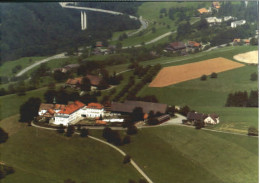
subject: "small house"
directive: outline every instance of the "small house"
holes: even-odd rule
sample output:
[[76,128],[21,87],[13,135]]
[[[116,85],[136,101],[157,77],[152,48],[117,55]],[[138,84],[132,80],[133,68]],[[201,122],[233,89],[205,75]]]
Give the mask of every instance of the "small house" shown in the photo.
[[188,41],[187,47],[188,49],[188,51],[194,52],[196,50],[200,50],[201,48],[201,44],[197,42],[193,41]]
[[236,28],[238,26],[244,25],[246,22],[246,20],[241,20],[237,21],[231,22],[231,26],[232,28]]
[[206,8],[202,8],[197,10],[200,14],[209,13],[209,9],[208,11]]
[[209,18],[205,18],[207,22],[210,26],[214,25],[219,24],[223,21],[222,20],[221,18],[213,17],[207,17]]
[[205,118],[204,121],[205,124],[218,124],[219,122],[219,116],[217,114],[213,113],[211,114],[209,114],[208,117]]

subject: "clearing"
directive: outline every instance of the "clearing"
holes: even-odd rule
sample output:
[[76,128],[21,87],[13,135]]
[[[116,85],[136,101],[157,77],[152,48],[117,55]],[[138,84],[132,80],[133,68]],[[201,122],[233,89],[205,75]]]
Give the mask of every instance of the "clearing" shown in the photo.
[[161,70],[156,77],[150,84],[149,87],[163,87],[189,80],[193,79],[198,78],[204,74],[207,75],[211,74],[212,72],[216,72],[216,73],[234,69],[236,68],[243,67],[244,65],[227,59],[225,58],[219,57],[217,58],[211,59],[198,62],[176,66],[166,67]]
[[234,59],[238,61],[250,64],[258,64],[258,51],[251,51],[249,52],[248,52],[240,54],[234,56]]

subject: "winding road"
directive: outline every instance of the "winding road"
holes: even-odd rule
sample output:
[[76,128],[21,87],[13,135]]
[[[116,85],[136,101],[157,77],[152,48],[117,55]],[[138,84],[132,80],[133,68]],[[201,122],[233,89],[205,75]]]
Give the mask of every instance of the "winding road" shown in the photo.
[[[109,146],[114,149],[118,152],[124,157],[127,155],[126,153],[117,147],[112,144],[109,143],[105,141],[98,138],[91,136],[89,136],[87,137],[91,139],[99,142]],[[133,167],[145,178],[148,183],[153,183],[153,182],[145,173],[135,162],[132,158],[131,158],[130,162]],[[45,127],[43,127],[36,125],[32,122],[32,126],[38,128],[48,130],[56,131],[57,129]],[[79,135],[79,133],[78,132],[74,133]]]

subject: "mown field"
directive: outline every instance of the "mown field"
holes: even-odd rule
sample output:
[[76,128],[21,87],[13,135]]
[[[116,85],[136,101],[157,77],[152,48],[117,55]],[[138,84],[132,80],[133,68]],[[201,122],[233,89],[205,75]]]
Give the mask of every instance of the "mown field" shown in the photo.
[[[258,108],[252,108],[224,107],[229,93],[237,91],[249,91],[258,89],[258,81],[250,81],[250,75],[255,72],[258,72],[258,66],[246,65],[244,67],[224,72],[218,74],[218,78],[214,79],[209,78],[205,81],[202,81],[198,78],[166,87],[160,88],[155,88],[146,86],[139,92],[138,96],[151,95],[156,95],[160,102],[180,106],[188,105],[191,109],[206,113],[210,113],[214,112],[220,115],[220,123],[213,128],[224,130],[243,133],[247,133],[248,126],[258,126]],[[233,60],[233,55],[238,54],[236,53],[249,51],[257,47],[232,47],[232,51],[223,52],[213,51],[206,55],[185,61],[165,64],[164,66],[177,65],[193,62],[216,57],[220,55],[223,57]]]
[[17,121],[19,116],[14,116],[1,121],[0,126],[8,132],[10,136],[7,142],[0,145],[1,161],[11,166],[15,169],[15,173],[1,180],[2,183],[26,183],[30,182],[45,183],[62,183],[69,178],[77,182],[86,182],[99,183],[103,182],[114,183],[128,183],[129,179],[139,180],[140,176],[138,172],[129,164],[123,164],[123,157],[113,149],[100,143],[99,143],[87,138],[82,138],[76,135],[71,138],[64,137],[56,132],[37,129],[33,127],[29,127],[25,124],[21,124]]
[[139,130],[138,135],[132,137],[132,143],[128,146],[121,147],[131,156],[132,156],[147,173],[154,182],[159,183],[171,182],[186,183],[242,183],[246,182],[254,183],[258,183],[258,139],[253,137],[241,136],[211,132],[178,126],[167,126],[163,127],[152,128]]

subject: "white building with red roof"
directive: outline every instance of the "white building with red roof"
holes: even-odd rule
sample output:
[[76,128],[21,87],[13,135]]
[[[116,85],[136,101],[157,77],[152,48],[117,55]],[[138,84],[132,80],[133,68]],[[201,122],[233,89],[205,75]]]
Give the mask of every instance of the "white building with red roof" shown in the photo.
[[80,102],[81,101],[75,101],[74,103],[68,104],[65,108],[54,114],[54,116],[55,120],[53,124],[59,125],[61,124],[65,126],[69,126],[67,125],[72,122],[77,120],[78,119],[82,116],[82,108],[86,107],[85,106],[85,104]]
[[86,116],[86,117],[95,118],[102,116],[104,116],[104,106],[98,103],[89,103],[88,106],[84,107],[82,110],[82,114]]

